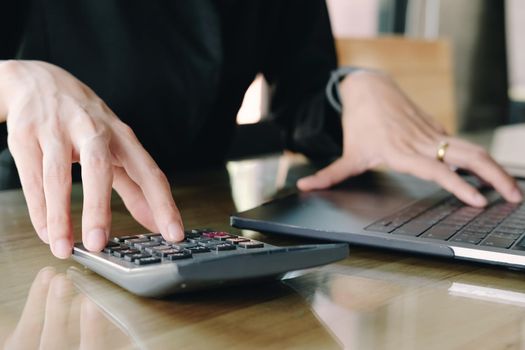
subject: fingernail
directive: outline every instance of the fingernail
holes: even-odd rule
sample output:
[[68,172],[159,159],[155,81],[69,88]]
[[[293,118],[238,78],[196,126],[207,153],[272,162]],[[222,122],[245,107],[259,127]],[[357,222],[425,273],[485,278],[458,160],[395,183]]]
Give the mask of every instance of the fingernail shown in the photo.
[[71,255],[72,249],[71,245],[67,239],[60,239],[51,244],[51,248],[54,255],[59,258],[64,259],[68,258]]
[[107,242],[107,237],[105,231],[99,228],[96,228],[88,232],[88,236],[86,242],[88,246],[88,250],[93,251],[98,251],[102,250]]
[[40,235],[40,238],[45,242],[43,243],[49,244],[49,241],[47,228],[43,228],[40,232],[39,237]]
[[521,191],[519,188],[515,188],[511,193],[510,198],[513,202],[520,202],[523,200],[523,196]]
[[487,203],[487,201],[485,197],[478,193],[475,193],[473,197],[473,201],[474,201],[476,205],[481,207],[486,205]]
[[180,225],[173,223],[168,225],[168,235],[170,240],[173,241],[178,241],[182,239],[183,235],[180,228]]
[[297,186],[301,188],[302,187],[308,187],[308,186],[311,181],[311,177],[306,177],[298,180],[297,185]]

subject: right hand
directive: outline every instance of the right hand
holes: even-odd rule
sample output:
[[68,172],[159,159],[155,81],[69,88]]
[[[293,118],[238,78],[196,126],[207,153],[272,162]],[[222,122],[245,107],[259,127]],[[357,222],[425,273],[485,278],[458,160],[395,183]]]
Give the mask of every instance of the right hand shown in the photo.
[[181,241],[184,236],[182,221],[172,196],[169,183],[157,164],[142,146],[130,128],[120,120],[92,90],[66,71],[54,65],[38,61],[0,61],[0,121],[7,121],[8,135],[8,145],[17,166],[32,223],[39,237],[45,242],[50,244],[52,253],[59,258],[68,258],[72,252],[73,236],[70,212],[71,181],[71,163],[81,162],[84,199],[82,217],[82,237],[85,247],[92,251],[100,251],[106,245],[111,225],[111,212],[110,203],[112,186],[119,193],[128,209],[137,221],[153,232],[160,232],[168,241]]

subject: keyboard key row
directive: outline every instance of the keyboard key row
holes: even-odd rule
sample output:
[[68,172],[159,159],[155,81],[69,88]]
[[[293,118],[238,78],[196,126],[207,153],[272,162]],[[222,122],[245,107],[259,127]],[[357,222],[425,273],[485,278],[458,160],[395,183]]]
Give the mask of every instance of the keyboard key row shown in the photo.
[[175,243],[171,243],[164,240],[160,234],[155,233],[130,236],[115,237],[107,243],[104,252],[113,256],[139,265],[143,265],[161,262],[163,260],[173,261],[192,258],[194,254],[199,254],[213,252],[217,253],[236,250],[237,247],[246,249],[261,248],[265,247],[263,243],[234,235],[222,231],[202,230],[193,230],[185,233],[187,237],[183,242]]

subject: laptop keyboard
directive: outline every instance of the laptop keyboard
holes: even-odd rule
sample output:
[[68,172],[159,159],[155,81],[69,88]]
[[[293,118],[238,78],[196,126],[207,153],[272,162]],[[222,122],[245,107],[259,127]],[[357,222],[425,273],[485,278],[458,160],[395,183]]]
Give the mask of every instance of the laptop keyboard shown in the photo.
[[365,230],[390,234],[425,238],[434,240],[455,242],[471,245],[487,246],[506,249],[525,250],[525,240],[522,236],[525,232],[525,204],[516,204],[505,202],[494,190],[489,190],[484,193],[489,200],[489,205],[484,208],[475,208],[466,206],[460,201],[454,197],[450,196],[438,201],[426,198],[415,203],[388,217],[382,219],[365,228]]

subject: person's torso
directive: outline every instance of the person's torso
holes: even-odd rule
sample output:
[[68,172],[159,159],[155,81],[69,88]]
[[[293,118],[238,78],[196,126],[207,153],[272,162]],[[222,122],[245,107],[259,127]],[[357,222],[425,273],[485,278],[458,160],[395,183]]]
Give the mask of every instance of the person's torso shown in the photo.
[[235,124],[235,116],[247,88],[259,70],[278,17],[279,1],[259,1],[213,0],[180,1],[66,0],[34,0],[18,55],[19,59],[38,59],[54,63],[70,72],[93,89],[121,119],[131,126],[145,146],[164,167],[174,164],[220,161],[227,150]]

